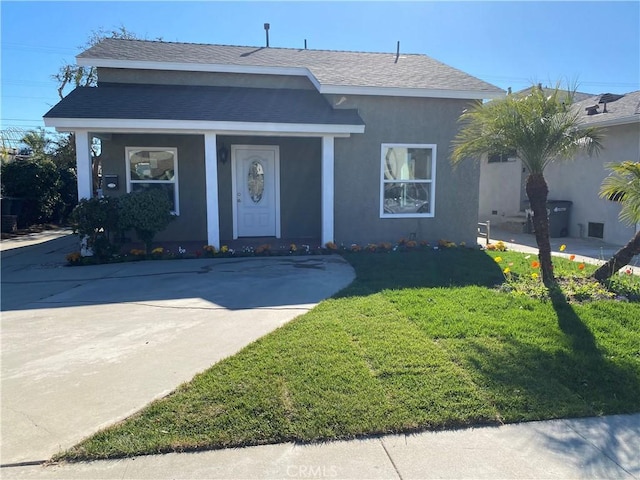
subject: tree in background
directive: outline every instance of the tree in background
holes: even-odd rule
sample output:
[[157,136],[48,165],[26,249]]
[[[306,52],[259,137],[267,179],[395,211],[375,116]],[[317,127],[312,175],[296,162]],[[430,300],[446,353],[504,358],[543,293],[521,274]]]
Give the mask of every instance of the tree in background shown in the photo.
[[452,163],[457,164],[468,158],[478,159],[482,156],[497,153],[515,152],[529,172],[526,182],[526,189],[533,215],[533,221],[543,282],[548,287],[555,284],[551,255],[547,206],[548,188],[544,175],[545,168],[552,160],[572,158],[579,149],[585,148],[590,155],[599,151],[601,147],[599,135],[594,128],[580,128],[580,112],[570,108],[574,90],[568,94],[558,86],[548,95],[540,88],[534,86],[526,96],[508,95],[504,98],[474,105],[461,115],[462,127],[453,142]]
[[27,131],[20,142],[28,147],[28,156],[3,163],[0,172],[2,183],[2,193],[4,197],[10,197],[14,206],[11,213],[17,215],[20,228],[47,222],[63,223],[77,202],[77,180],[75,170],[69,166],[74,164],[69,162],[69,135],[62,135],[53,140],[44,129]]
[[[633,225],[640,223],[640,162],[624,161],[626,162],[606,164],[612,173],[603,180],[600,191],[600,197],[620,202],[622,206],[619,216],[620,221]],[[591,276],[601,282],[605,281],[621,268],[629,264],[634,256],[640,254],[640,229],[626,245],[621,248],[603,265],[598,268]]]
[[14,161],[2,165],[1,170],[3,196],[11,198],[15,204],[20,205],[12,213],[18,216],[18,226],[21,228],[30,226],[34,224],[45,223],[52,221],[57,207],[60,201],[60,196],[58,192],[60,185],[60,178],[58,170],[55,165],[50,159],[33,156],[27,159]]
[[[97,82],[97,69],[94,67],[86,67],[73,64],[64,64],[59,69],[52,77],[58,84],[58,94],[61,100],[66,96],[65,90],[69,88],[96,86]],[[118,28],[110,31],[101,28],[91,32],[90,36],[86,44],[80,47],[83,51],[96,45],[106,38],[129,39],[137,39],[138,37],[133,33],[128,31],[123,25]]]
[[[69,89],[80,87],[92,87],[97,85],[97,69],[94,67],[86,67],[73,64],[63,64],[52,78],[59,84],[57,89],[60,99],[64,98]],[[131,39],[138,39],[137,35],[127,30],[123,25],[118,28],[110,31],[105,30],[101,28],[92,32],[86,44],[80,48],[86,50],[96,45],[106,38]],[[93,188],[94,194],[99,186],[101,163],[101,151],[99,139],[93,137],[91,141],[92,169]],[[76,144],[72,134],[69,140],[71,144]]]
[[31,154],[35,156],[41,157],[51,152],[51,148],[52,140],[48,137],[44,128],[37,128],[39,129],[27,131],[21,139],[21,143],[27,146]]

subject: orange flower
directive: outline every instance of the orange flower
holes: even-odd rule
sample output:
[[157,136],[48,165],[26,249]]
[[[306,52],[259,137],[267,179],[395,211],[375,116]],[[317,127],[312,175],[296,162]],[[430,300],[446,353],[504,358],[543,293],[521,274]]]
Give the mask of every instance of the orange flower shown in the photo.
[[583,270],[585,267],[584,263],[582,263],[578,265],[578,269],[581,270]]
[[572,254],[572,256],[571,254],[569,258],[572,262],[574,260],[576,256]]
[[540,265],[538,261],[534,261],[531,263],[531,267],[534,268],[539,268],[540,266]]

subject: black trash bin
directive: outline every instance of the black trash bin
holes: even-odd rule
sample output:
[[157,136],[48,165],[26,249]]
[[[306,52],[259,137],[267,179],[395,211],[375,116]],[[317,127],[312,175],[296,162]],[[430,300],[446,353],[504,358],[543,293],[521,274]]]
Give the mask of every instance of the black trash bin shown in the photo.
[[[547,200],[547,209],[549,224],[549,233],[551,238],[566,237],[569,233],[569,221],[572,203],[571,201],[559,200]],[[533,213],[527,201],[527,207],[526,211],[527,217],[526,233],[534,233],[535,231],[533,225]]]
[[569,232],[569,221],[572,203],[571,201],[559,200],[548,200],[547,206],[549,221],[549,233],[551,238],[562,237],[568,236]]

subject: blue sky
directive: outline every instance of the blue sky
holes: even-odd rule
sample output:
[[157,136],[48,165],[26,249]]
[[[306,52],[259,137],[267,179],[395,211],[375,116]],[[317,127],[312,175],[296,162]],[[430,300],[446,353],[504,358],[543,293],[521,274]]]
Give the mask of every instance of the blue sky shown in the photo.
[[1,128],[15,127],[32,128],[43,126],[42,115],[58,101],[55,82],[50,78],[62,64],[73,62],[93,30],[123,27],[143,38],[171,41],[261,46],[265,43],[264,22],[270,23],[270,44],[274,47],[303,48],[305,38],[309,48],[318,49],[394,52],[399,40],[402,52],[425,54],[505,89],[510,86],[517,90],[538,82],[553,84],[557,81],[578,81],[579,90],[596,94],[605,92],[622,93],[640,89],[640,2],[406,2],[161,2],[59,2],[3,1],[1,5]]

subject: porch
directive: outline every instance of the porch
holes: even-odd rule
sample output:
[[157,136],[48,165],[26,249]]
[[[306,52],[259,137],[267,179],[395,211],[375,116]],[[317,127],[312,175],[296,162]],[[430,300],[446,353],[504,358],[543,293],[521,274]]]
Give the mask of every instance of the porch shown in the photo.
[[[205,238],[204,244],[220,247],[223,239],[259,236],[265,233],[238,229],[237,203],[246,201],[246,195],[239,200],[231,173],[235,167],[232,145],[246,145],[240,138],[258,138],[254,145],[280,145],[283,138],[314,139],[318,144],[317,170],[312,177],[318,186],[315,211],[306,215],[318,223],[317,231],[323,244],[334,239],[334,139],[348,137],[355,133],[364,133],[364,122],[354,109],[334,109],[320,93],[312,90],[197,86],[183,85],[148,85],[110,84],[95,88],[80,88],[73,91],[45,115],[45,125],[75,135],[79,199],[90,198],[94,195],[92,141],[94,137],[110,140],[136,136],[135,144],[125,143],[110,151],[106,157],[114,169],[103,173],[115,175],[120,179],[120,194],[132,191],[134,182],[150,184],[159,181],[169,184],[179,218],[167,231],[164,238],[168,241],[183,243]],[[287,232],[285,222],[279,223],[278,215],[295,227],[300,221],[288,216],[286,209],[300,208],[300,198],[307,194],[305,187],[298,187],[298,191],[281,192],[286,196],[274,210],[276,228],[273,237],[299,237],[295,229]],[[171,163],[167,179],[154,178],[154,166],[139,160],[141,168],[132,173],[132,156],[142,157],[153,151],[162,153],[149,156],[162,156],[156,163]],[[305,156],[292,157],[288,160],[290,169],[282,169],[282,185],[293,185],[295,162],[304,163]],[[187,145],[180,137],[198,138]],[[154,138],[154,144],[142,142],[147,138]],[[280,239],[278,245],[290,243]]]

